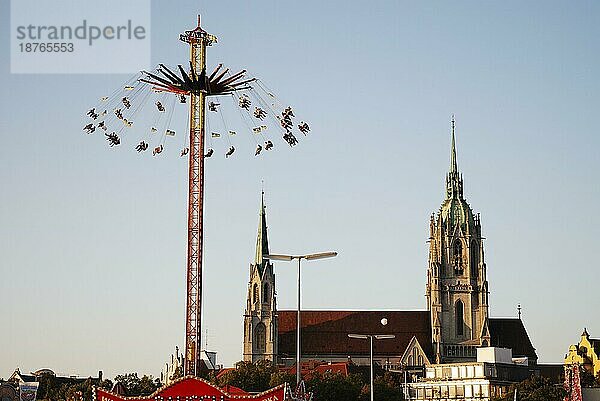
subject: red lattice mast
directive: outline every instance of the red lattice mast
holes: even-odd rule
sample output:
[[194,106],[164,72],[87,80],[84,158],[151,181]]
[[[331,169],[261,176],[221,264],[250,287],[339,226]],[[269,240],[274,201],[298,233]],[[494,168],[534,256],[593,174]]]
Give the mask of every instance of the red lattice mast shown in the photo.
[[[186,329],[184,374],[197,376],[200,356],[201,332],[202,282],[203,230],[204,167],[204,134],[205,92],[201,91],[197,93],[190,91],[190,136],[188,204],[188,235],[187,270]],[[213,41],[206,32],[200,28],[200,17],[198,17],[198,27],[192,31],[187,31],[180,35],[180,40],[190,44],[190,65],[196,71],[205,71],[205,57],[207,45],[211,45]]]
[[190,121],[189,144],[188,228],[186,317],[185,330],[186,334],[184,374],[195,376],[199,374],[198,368],[200,360],[202,293],[203,237],[204,164],[205,112],[205,101],[207,96],[228,94],[240,89],[249,89],[248,83],[255,79],[244,80],[245,69],[228,77],[229,69],[220,70],[223,66],[219,64],[209,77],[206,73],[206,48],[218,40],[200,27],[200,16],[198,16],[198,24],[196,28],[180,34],[180,40],[190,45],[189,73],[182,66],[178,64],[179,75],[162,63],[155,73],[144,71],[145,77],[139,80],[151,85],[153,90],[159,92],[169,92],[182,97],[189,97],[189,115]]

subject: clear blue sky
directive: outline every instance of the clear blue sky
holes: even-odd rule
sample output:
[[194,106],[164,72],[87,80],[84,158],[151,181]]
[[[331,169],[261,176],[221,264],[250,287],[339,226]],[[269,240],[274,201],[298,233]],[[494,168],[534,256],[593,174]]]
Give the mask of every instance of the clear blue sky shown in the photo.
[[[303,303],[306,308],[425,309],[428,218],[441,204],[449,161],[450,115],[456,114],[459,168],[463,172],[467,199],[481,217],[486,246],[492,317],[515,316],[517,302],[523,305],[523,319],[542,362],[560,362],[585,325],[592,336],[600,337],[597,244],[600,233],[600,164],[597,116],[600,105],[600,4],[592,1],[416,2],[304,1],[300,2],[158,1],[152,2],[152,62],[187,62],[188,48],[177,40],[179,32],[195,26],[196,14],[202,13],[204,27],[220,39],[209,51],[209,67],[221,61],[234,68],[246,67],[266,82],[312,126],[312,134],[292,150],[279,140],[276,152],[254,159],[250,140],[239,134],[236,157],[226,161],[222,156],[211,159],[207,166],[204,318],[209,346],[227,366],[241,359],[243,310],[257,227],[261,180],[265,181],[270,243],[273,252],[339,251],[339,258],[305,265]],[[157,375],[176,345],[182,346],[184,335],[186,208],[186,163],[178,157],[142,158],[127,149],[109,150],[99,136],[87,137],[81,130],[87,108],[126,80],[127,75],[11,75],[9,71],[9,2],[0,1],[0,87],[0,161],[0,319],[0,377],[7,377],[17,365],[26,372],[46,366],[64,374],[95,375],[100,368],[108,376],[131,371]],[[279,308],[295,308],[295,272],[292,265],[276,264]]]

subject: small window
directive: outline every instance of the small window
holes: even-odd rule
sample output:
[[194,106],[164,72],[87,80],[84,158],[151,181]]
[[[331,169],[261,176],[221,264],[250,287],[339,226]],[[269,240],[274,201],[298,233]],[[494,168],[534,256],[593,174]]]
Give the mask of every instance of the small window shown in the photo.
[[259,293],[258,284],[255,283],[253,287],[253,303],[257,303],[259,299]]
[[454,256],[459,258],[462,257],[462,244],[460,240],[456,240],[454,244]]
[[461,300],[456,301],[455,310],[456,328],[456,332],[457,336],[462,336],[464,333],[464,317],[463,312],[464,314],[464,308],[463,304]]

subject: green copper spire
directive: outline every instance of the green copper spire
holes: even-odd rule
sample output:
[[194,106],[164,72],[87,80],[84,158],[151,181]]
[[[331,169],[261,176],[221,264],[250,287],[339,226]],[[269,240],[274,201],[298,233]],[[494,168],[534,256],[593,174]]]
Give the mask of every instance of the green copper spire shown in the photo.
[[461,175],[458,170],[456,151],[455,128],[455,119],[453,114],[451,122],[451,151],[450,170],[446,177],[446,198],[442,204],[441,213],[443,220],[450,223],[450,227],[454,227],[457,222],[463,224],[467,223],[473,227],[474,219],[470,207],[463,197],[463,180]]
[[446,178],[446,194],[447,198],[458,198],[462,199],[462,178],[458,170],[456,152],[455,129],[455,120],[454,115],[452,115],[451,126],[451,151],[450,170]]
[[262,191],[261,198],[261,204],[259,214],[259,221],[257,238],[256,247],[255,259],[254,264],[259,266],[262,274],[262,267],[264,266],[264,262],[263,255],[268,255],[269,251],[267,228],[266,216],[264,198],[264,191]]
[[454,115],[452,115],[451,126],[451,158],[450,173],[458,173],[457,162],[456,154],[455,137],[455,120]]

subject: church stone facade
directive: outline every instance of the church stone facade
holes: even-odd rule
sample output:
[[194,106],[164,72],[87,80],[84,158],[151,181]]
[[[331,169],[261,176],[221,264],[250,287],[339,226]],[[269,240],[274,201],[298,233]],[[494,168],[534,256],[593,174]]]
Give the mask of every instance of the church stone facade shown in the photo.
[[437,215],[432,215],[430,220],[429,257],[426,292],[428,309],[431,313],[432,335],[436,363],[476,357],[476,347],[490,345],[490,338],[488,326],[488,288],[480,219],[479,215],[475,215],[463,196],[463,179],[458,169],[456,154],[454,127],[456,123],[452,119],[452,138],[450,170],[446,177],[446,196]]
[[[334,310],[302,311],[302,359],[363,362],[368,363],[369,349],[367,342],[348,338],[347,333],[379,334],[393,334],[396,339],[376,342],[374,346],[374,357],[377,362],[388,367],[416,368],[435,363],[459,363],[476,361],[478,347],[499,347],[513,349],[513,356],[526,358],[531,366],[537,363],[537,355],[520,318],[488,318],[489,294],[480,216],[474,213],[464,197],[462,176],[458,168],[455,140],[455,123],[452,119],[450,167],[446,176],[445,195],[438,213],[431,216],[426,290],[427,308],[421,311],[394,311],[386,310],[352,311]],[[296,346],[296,310],[276,310],[275,279],[272,264],[262,256],[269,253],[264,199],[261,205],[255,260],[251,265],[244,322],[243,356],[245,361],[270,360],[278,364],[291,364],[295,358]],[[380,322],[384,317],[389,323],[383,327]]]
[[259,221],[254,262],[250,264],[250,274],[247,293],[247,300],[244,319],[243,361],[254,362],[260,360],[269,360],[275,363],[278,352],[278,334],[275,280],[272,262],[262,257],[269,254],[269,248],[267,230],[266,215],[263,192],[259,214]]

